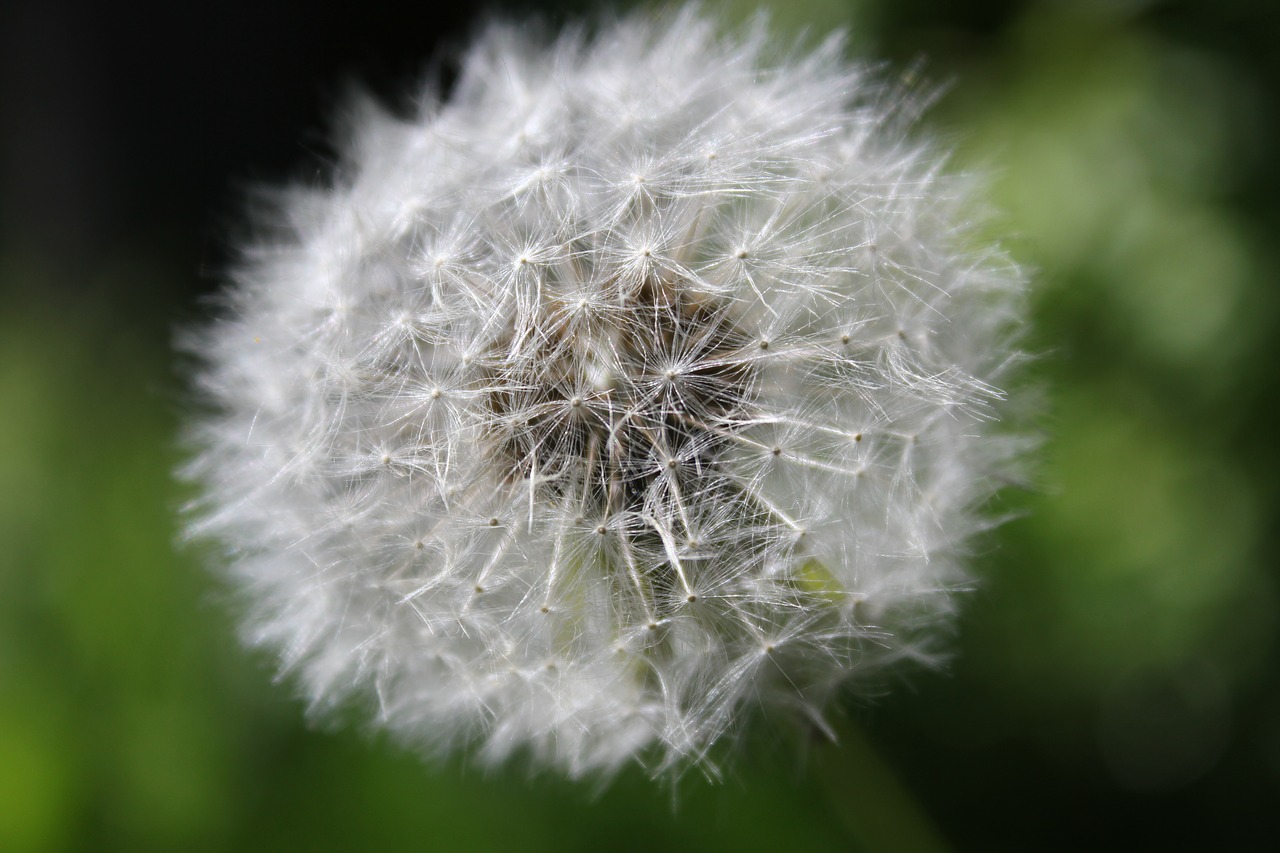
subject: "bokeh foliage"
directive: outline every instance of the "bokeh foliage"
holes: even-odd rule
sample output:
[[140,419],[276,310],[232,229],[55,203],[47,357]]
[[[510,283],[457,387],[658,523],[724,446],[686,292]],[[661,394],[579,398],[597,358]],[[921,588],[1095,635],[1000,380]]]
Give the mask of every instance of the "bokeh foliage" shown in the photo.
[[261,849],[634,850],[1053,849],[1134,845],[1260,847],[1276,840],[1274,806],[1280,799],[1277,554],[1280,507],[1273,401],[1280,395],[1280,294],[1276,287],[1280,170],[1276,162],[1277,15],[1269,4],[1236,2],[860,2],[780,2],[779,27],[851,25],[853,49],[905,69],[922,54],[924,78],[950,84],[925,123],[954,144],[956,166],[990,172],[997,229],[1035,276],[1028,384],[1042,400],[1036,427],[1044,446],[1030,485],[992,510],[1014,518],[975,549],[980,585],[965,604],[951,673],[914,673],[880,704],[851,704],[838,724],[842,745],[787,756],[754,737],[718,787],[691,778],[673,795],[631,771],[606,791],[456,763],[426,765],[359,728],[308,726],[290,685],[234,642],[234,607],[193,548],[175,548],[183,490],[172,481],[185,394],[170,343],[174,329],[197,318],[227,256],[218,223],[235,220],[233,176],[278,181],[317,144],[295,141],[323,120],[326,99],[348,71],[385,90],[465,20],[434,21],[419,34],[390,12],[354,26],[337,14],[312,18],[313,40],[297,45],[286,8],[189,20],[165,11],[174,34],[149,47],[128,41],[136,20],[77,17],[74,5],[29,3],[4,30],[5,72],[26,96],[5,102],[0,265],[0,849]]

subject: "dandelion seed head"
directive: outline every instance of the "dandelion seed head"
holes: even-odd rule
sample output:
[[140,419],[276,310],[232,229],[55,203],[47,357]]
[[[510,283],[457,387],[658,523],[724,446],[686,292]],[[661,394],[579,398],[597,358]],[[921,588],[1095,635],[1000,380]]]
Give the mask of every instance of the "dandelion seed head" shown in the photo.
[[372,696],[380,726],[432,751],[471,746],[487,762],[523,753],[572,775],[607,774],[636,759],[656,770],[714,765],[714,748],[761,704],[817,719],[831,696],[905,660],[931,661],[965,576],[963,551],[1018,443],[992,426],[1021,317],[1019,270],[972,236],[976,210],[966,181],[943,174],[940,154],[911,129],[914,100],[846,59],[839,38],[807,50],[778,48],[762,25],[731,34],[696,7],[655,19],[638,16],[542,44],[517,27],[491,26],[467,52],[453,97],[399,117],[368,103],[353,111],[331,186],[290,190],[268,215],[272,239],[248,250],[226,293],[226,317],[190,336],[211,410],[190,426],[197,453],[185,473],[202,485],[190,532],[224,543],[230,573],[249,601],[248,641],[273,649],[319,710]]

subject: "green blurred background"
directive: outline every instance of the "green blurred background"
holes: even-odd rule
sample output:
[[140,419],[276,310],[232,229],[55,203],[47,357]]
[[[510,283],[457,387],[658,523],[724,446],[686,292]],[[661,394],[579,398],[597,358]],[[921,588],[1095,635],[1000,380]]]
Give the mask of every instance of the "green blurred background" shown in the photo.
[[[1280,170],[1275,102],[1280,83],[1280,3],[1229,1],[812,0],[777,4],[779,29],[850,27],[853,54],[883,58],[947,86],[926,124],[956,149],[956,166],[987,169],[1011,251],[1035,271],[1032,383],[1042,389],[1045,447],[1032,490],[1006,497],[1016,519],[979,544],[974,563],[982,584],[966,601],[949,672],[911,672],[881,701],[852,700],[836,713],[841,745],[815,745],[803,755],[771,747],[766,720],[716,785],[689,778],[675,794],[630,771],[604,791],[515,770],[488,773],[464,762],[426,765],[354,723],[309,726],[291,684],[274,682],[270,661],[237,645],[234,606],[194,552],[174,548],[182,490],[171,480],[185,395],[170,346],[174,330],[199,319],[227,261],[246,188],[323,174],[327,110],[351,79],[394,101],[407,81],[433,67],[448,83],[447,59],[477,23],[473,12],[366,3],[350,9],[294,8],[283,2],[122,10],[60,0],[17,0],[0,13],[0,760],[0,850],[765,850],[1270,849],[1280,841],[1280,725],[1277,404],[1280,394]],[[540,7],[555,21],[587,4]]]

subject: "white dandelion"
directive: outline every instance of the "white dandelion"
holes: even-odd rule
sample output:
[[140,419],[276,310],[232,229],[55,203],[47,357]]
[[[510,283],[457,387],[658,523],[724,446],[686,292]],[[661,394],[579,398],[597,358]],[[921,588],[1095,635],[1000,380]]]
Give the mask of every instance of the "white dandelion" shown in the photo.
[[909,134],[913,101],[845,58],[839,37],[808,51],[776,48],[761,24],[733,36],[696,8],[656,19],[640,16],[540,44],[521,27],[491,26],[465,56],[454,95],[401,118],[368,103],[351,112],[331,186],[289,189],[263,218],[268,232],[234,274],[224,318],[191,337],[210,410],[191,425],[197,456],[185,472],[203,488],[190,533],[222,542],[232,577],[249,602],[248,641],[274,650],[318,710],[372,696],[380,726],[434,752],[469,746],[494,763],[520,752],[572,775],[609,773],[634,758],[657,770],[714,764],[713,747],[759,705],[820,725],[828,697],[904,659],[931,660],[965,578],[961,558],[1016,445],[991,427],[1020,315],[1021,275],[995,248],[975,246],[968,186],[942,173],[942,156]]

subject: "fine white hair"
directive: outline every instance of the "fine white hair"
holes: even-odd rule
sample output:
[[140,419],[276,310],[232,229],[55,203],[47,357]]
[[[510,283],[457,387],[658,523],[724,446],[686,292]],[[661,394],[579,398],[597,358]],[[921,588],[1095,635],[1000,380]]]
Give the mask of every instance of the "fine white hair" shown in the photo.
[[467,746],[494,763],[518,753],[571,775],[608,774],[635,758],[657,771],[714,764],[712,748],[758,705],[819,725],[829,696],[905,659],[932,661],[966,578],[962,557],[1019,444],[995,423],[1022,313],[1023,275],[998,250],[974,236],[978,212],[969,181],[943,171],[944,156],[911,128],[919,98],[847,59],[839,36],[805,49],[775,43],[761,22],[732,33],[696,6],[570,32],[548,43],[517,26],[491,25],[466,53],[450,99],[426,95],[407,118],[363,101],[350,111],[330,183],[284,191],[262,216],[264,234],[233,272],[222,317],[188,336],[207,410],[189,424],[195,456],[183,473],[201,485],[189,533],[221,543],[228,573],[248,603],[247,641],[272,649],[318,710],[372,696],[379,725],[433,753]]

